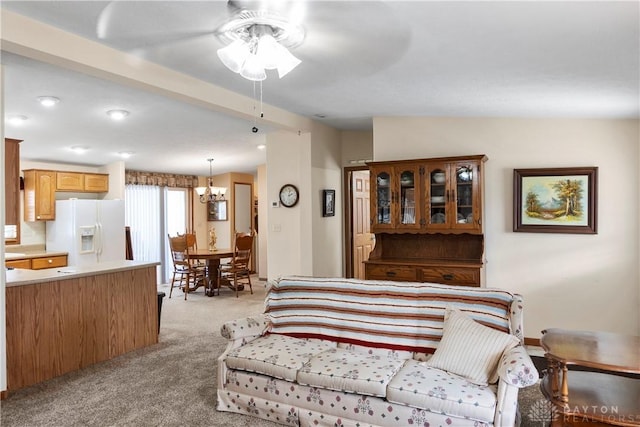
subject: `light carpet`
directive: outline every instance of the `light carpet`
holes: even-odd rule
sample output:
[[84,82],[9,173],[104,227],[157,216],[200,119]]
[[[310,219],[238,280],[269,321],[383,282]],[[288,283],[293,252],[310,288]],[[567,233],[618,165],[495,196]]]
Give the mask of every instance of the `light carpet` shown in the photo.
[[[254,282],[254,294],[250,295],[248,290],[241,292],[238,299],[231,290],[223,289],[220,296],[205,297],[201,289],[184,300],[182,292],[178,291],[169,299],[169,288],[163,284],[158,289],[167,293],[163,301],[159,344],[123,355],[117,358],[11,393],[9,398],[0,402],[1,426],[184,426],[273,427],[275,423],[241,415],[216,411],[216,360],[226,346],[226,340],[219,335],[220,326],[227,321],[263,312],[265,292],[264,282]],[[545,426],[544,401],[537,386],[520,391],[522,426]]]

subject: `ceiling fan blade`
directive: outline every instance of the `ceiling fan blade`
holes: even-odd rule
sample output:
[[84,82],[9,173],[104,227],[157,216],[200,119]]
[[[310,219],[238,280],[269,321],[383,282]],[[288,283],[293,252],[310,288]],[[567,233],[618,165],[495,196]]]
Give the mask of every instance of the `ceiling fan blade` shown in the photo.
[[310,66],[327,69],[327,76],[333,75],[337,69],[348,70],[350,75],[359,76],[372,75],[396,63],[406,52],[409,47],[412,35],[408,27],[404,25],[391,3],[367,2],[367,13],[371,18],[371,22],[384,22],[383,26],[373,27],[363,24],[360,19],[362,5],[357,2],[309,2],[308,14],[310,18],[305,25],[306,35],[304,42],[298,47],[290,51],[303,61],[300,67]]
[[[205,2],[196,2],[156,1],[151,2],[123,1],[110,1],[102,10],[98,16],[96,24],[96,36],[105,43],[121,49],[127,50],[158,46],[164,43],[170,43],[177,40],[185,40],[192,37],[198,37],[214,33],[216,28],[229,17],[224,2],[213,1]],[[144,15],[144,19],[138,18]]]

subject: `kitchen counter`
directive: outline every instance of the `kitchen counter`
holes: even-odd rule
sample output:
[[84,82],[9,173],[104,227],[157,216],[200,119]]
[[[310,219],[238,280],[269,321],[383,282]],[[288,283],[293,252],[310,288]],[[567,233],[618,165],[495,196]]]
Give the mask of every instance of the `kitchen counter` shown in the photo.
[[156,344],[158,340],[159,317],[156,273],[158,262],[124,261],[106,262],[83,267],[57,267],[39,270],[17,269],[6,271],[6,332],[7,390],[11,392],[90,365],[113,358],[130,351]]
[[39,250],[41,251],[17,252],[5,252],[4,257],[5,261],[12,261],[25,259],[44,258],[58,256],[66,256],[69,254],[66,252],[55,251],[51,251]]
[[159,265],[159,262],[127,261],[114,261],[101,263],[89,266],[79,267],[72,266],[39,270],[15,269],[6,271],[6,286],[8,287],[50,282],[67,279],[85,277],[100,274],[111,273]]
[[67,252],[53,251],[39,250],[34,251],[24,252],[5,252],[5,259],[8,260],[29,259],[45,257],[60,256],[65,256],[69,254]]

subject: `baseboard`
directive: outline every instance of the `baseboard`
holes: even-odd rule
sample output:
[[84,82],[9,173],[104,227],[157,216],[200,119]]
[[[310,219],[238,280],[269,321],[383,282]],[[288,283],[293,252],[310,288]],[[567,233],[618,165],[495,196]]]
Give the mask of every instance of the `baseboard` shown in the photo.
[[0,400],[6,400],[4,399],[8,398],[8,391],[6,390],[2,391],[0,391]]
[[524,340],[524,344],[527,345],[540,347],[541,345],[540,343],[540,339],[536,338],[529,338],[525,337]]

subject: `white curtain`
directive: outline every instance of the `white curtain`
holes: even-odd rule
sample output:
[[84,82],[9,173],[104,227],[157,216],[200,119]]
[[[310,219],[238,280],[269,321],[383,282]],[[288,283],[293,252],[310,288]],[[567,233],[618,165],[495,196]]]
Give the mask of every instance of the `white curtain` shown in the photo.
[[[125,206],[126,224],[130,227],[134,260],[157,262],[161,262],[163,253],[163,238],[161,192],[162,188],[157,186],[137,185],[125,185]],[[158,268],[158,281],[163,280],[160,268]]]

